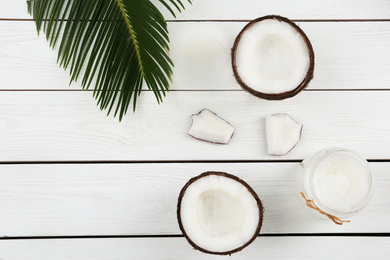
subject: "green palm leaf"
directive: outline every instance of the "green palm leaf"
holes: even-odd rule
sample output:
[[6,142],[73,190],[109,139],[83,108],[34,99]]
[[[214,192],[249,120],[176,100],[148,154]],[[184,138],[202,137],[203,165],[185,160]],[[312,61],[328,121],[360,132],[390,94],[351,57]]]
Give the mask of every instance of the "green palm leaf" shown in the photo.
[[[169,41],[167,25],[165,19],[156,7],[148,0],[27,0],[28,10],[35,20],[38,33],[43,29],[47,39],[52,47],[59,45],[58,54],[58,61],[63,68],[70,70],[71,79],[70,83],[77,80],[82,73],[83,75],[81,84],[84,90],[95,84],[94,95],[102,109],[108,109],[108,114],[113,110],[115,117],[118,113],[120,121],[126,113],[132,100],[134,112],[136,106],[137,98],[141,93],[142,87],[145,81],[147,87],[154,92],[156,99],[160,103],[169,87],[173,64],[168,55],[169,49]],[[158,0],[174,15],[173,9],[181,10],[185,7],[180,0]]]

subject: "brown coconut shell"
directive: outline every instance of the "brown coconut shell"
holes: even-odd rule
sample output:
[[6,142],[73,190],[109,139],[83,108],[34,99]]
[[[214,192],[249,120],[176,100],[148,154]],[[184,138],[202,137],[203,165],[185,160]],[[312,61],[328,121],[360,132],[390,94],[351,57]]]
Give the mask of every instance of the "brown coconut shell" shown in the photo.
[[[246,182],[239,178],[233,175],[223,172],[219,172],[209,171],[203,173],[196,177],[190,179],[181,190],[178,200],[177,209],[177,217],[180,229],[187,240],[195,249],[205,253],[219,255],[230,255],[237,252],[241,251],[255,240],[259,234],[262,226],[263,220],[264,208],[261,201],[258,196],[255,192]],[[195,243],[191,239],[187,234],[182,224],[181,217],[181,203],[185,193],[188,187],[192,184],[198,180],[202,178],[211,175],[215,175],[224,177],[232,179],[240,183],[247,188],[252,195],[256,201],[259,212],[259,222],[257,227],[251,239],[246,243],[242,246],[229,251],[223,252],[218,252],[210,251],[200,247]]]
[[[293,22],[287,18],[281,16],[275,15],[270,15],[261,17],[251,21],[243,28],[236,38],[232,50],[232,66],[235,78],[242,88],[247,91],[253,95],[263,99],[272,100],[281,100],[293,97],[306,88],[313,77],[315,64],[315,58],[313,48],[308,38],[304,32]],[[293,90],[280,93],[265,93],[257,91],[253,89],[244,82],[241,78],[237,70],[236,61],[236,51],[242,36],[251,26],[259,22],[263,21],[268,19],[272,19],[288,23],[301,35],[307,47],[309,52],[310,62],[309,68],[305,77],[301,83]]]

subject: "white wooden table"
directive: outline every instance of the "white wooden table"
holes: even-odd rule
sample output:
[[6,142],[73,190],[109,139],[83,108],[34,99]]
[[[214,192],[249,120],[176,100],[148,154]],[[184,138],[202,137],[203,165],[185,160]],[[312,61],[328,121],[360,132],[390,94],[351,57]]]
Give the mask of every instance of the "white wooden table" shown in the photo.
[[[144,93],[135,115],[131,113],[120,123],[97,108],[91,92],[82,92],[78,83],[68,87],[69,75],[56,65],[56,52],[52,51],[43,37],[37,37],[34,23],[28,15],[25,0],[0,0],[0,259],[211,259],[219,257],[196,252],[181,235],[176,218],[176,204],[180,188],[191,178],[207,170],[225,171],[240,177],[250,184],[262,200],[265,207],[265,216],[261,235],[247,248],[228,259],[389,259],[390,245],[390,0],[384,0],[231,0],[195,0],[176,21],[170,21],[171,55],[176,65],[173,88],[161,106],[157,105],[151,93]],[[294,98],[279,102],[263,101],[241,90],[233,77],[230,62],[230,51],[235,37],[248,21],[268,14],[278,14],[296,21],[309,37],[316,53],[315,76],[308,89]],[[334,146],[350,148],[368,159],[377,180],[375,195],[366,210],[353,218],[351,223],[339,227],[330,221],[315,218],[302,209],[294,196],[293,183],[294,172],[303,158],[321,149]],[[271,157],[266,154],[264,127],[264,114],[286,112],[305,125],[303,140],[287,157]],[[236,127],[236,133],[229,146],[219,146],[192,140],[186,134],[191,122],[190,115],[208,107]]]

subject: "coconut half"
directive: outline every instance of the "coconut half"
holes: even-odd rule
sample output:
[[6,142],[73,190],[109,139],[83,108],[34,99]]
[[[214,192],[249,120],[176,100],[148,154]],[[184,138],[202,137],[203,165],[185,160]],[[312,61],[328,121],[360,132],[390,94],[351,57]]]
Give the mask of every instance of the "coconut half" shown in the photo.
[[280,156],[286,155],[288,153],[297,145],[300,140],[302,135],[303,125],[295,121],[292,117],[287,114],[281,114],[266,115],[265,121],[266,135],[268,153],[269,155]]
[[294,23],[288,19],[280,16],[271,15],[255,19],[246,25],[236,38],[232,51],[232,65],[234,74],[237,81],[243,89],[260,98],[271,100],[279,100],[292,97],[307,87],[310,81],[313,77],[314,67],[314,52],[311,44],[308,38],[302,30]]
[[240,251],[256,239],[261,229],[263,218],[263,207],[261,202],[257,195],[247,183],[235,176],[222,172],[205,172],[189,181],[180,192],[177,209],[177,216],[180,228],[182,232],[190,244],[196,249],[206,253],[223,255],[230,254]]

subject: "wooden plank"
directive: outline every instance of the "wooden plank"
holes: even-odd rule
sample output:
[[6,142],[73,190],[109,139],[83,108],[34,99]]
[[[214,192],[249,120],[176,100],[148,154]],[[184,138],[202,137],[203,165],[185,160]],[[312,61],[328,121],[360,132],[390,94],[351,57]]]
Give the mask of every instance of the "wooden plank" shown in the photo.
[[[153,94],[145,91],[140,99],[136,114],[129,113],[121,123],[97,108],[91,92],[66,92],[57,91],[19,92],[12,91],[0,93],[0,161],[79,161],[124,160],[128,161],[171,160],[272,160],[301,159],[323,148],[334,146],[346,147],[356,151],[368,159],[390,159],[390,118],[388,114],[390,107],[390,91],[303,92],[294,98],[282,101],[267,101],[261,100],[245,92],[237,91],[211,92],[170,92],[162,105],[158,105]],[[292,152],[283,157],[268,156],[266,150],[264,123],[265,114],[288,113],[294,118],[305,125],[302,140]],[[186,134],[191,124],[190,114],[198,113],[203,108],[210,109],[232,124],[236,129],[233,139],[227,146],[211,144],[193,139]]]
[[[308,89],[390,89],[390,47],[390,22],[334,23],[321,23],[299,22],[300,27],[304,30],[311,41],[315,52],[315,69],[314,78],[309,85]],[[202,89],[206,90],[213,89],[241,89],[234,79],[231,67],[230,51],[236,37],[246,23],[170,23],[172,56],[175,64],[173,89]]]
[[[311,39],[316,55],[316,64],[314,80],[309,84],[309,89],[390,89],[390,48],[390,22],[314,23],[306,22],[298,23]],[[201,22],[203,23],[190,22],[186,23],[169,23],[171,39],[171,55],[175,64],[172,90],[242,90],[233,77],[230,61],[230,50],[236,36],[246,23],[241,22],[229,23]],[[56,64],[56,52],[51,50],[43,36],[38,38],[33,22],[2,22],[0,27],[0,73],[2,81],[0,88],[9,90],[22,89],[80,89],[79,83],[75,83],[69,88],[70,75]]]
[[[212,1],[202,0],[193,1],[193,6],[186,3],[187,10],[182,14],[177,15],[178,19],[192,20],[207,19],[225,19],[241,20],[253,19],[260,16],[271,14],[277,14],[289,17],[295,19],[389,19],[390,7],[390,3],[386,0],[330,0],[326,1],[316,0],[276,1],[268,0],[260,1],[244,0],[234,1],[214,0]],[[26,0],[1,0],[0,5],[0,18],[12,18],[27,19],[31,18],[27,12]],[[159,8],[168,20],[174,18],[164,8]],[[153,3],[158,3],[158,0],[154,0]]]
[[310,233],[390,233],[389,219],[390,215],[389,201],[390,163],[370,163],[371,168],[377,179],[374,197],[366,209],[352,218],[352,222],[339,226],[327,219],[318,218],[300,205],[295,195],[294,186],[295,173],[299,168],[299,163],[189,163],[183,164],[173,163],[160,164],[52,164],[30,165],[0,165],[0,206],[1,210],[0,229],[0,237],[51,236],[129,235],[174,235],[181,234],[177,223],[176,214],[177,199],[181,189],[188,180],[206,171],[224,171],[235,175],[246,181],[260,197],[265,208],[265,214],[261,234]]
[[[72,259],[76,260],[103,259],[121,260],[134,259],[161,259],[182,260],[184,255],[187,260],[220,259],[221,256],[208,255],[192,249],[190,245],[182,238],[130,238],[126,239],[88,239],[34,240],[0,241],[0,258],[10,260],[28,259],[32,260],[53,259]],[[250,245],[242,251],[232,255],[228,259],[257,259],[261,258],[268,259],[333,259],[337,260],[354,259],[386,259],[390,251],[390,238],[386,237],[259,237]]]

